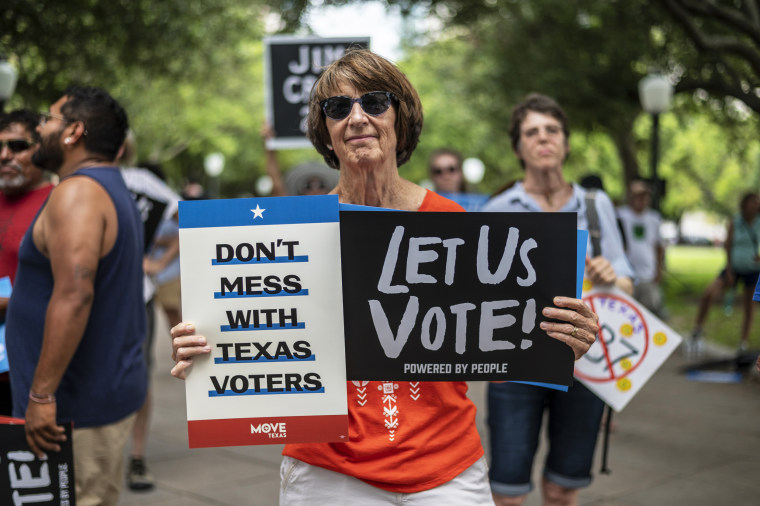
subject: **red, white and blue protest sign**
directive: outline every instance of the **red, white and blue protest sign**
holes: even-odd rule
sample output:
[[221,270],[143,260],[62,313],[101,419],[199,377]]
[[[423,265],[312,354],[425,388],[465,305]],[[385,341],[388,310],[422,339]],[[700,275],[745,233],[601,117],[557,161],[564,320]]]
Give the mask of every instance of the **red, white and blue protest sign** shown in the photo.
[[195,358],[186,380],[188,430],[190,447],[200,447],[346,440],[348,435],[343,320],[337,195],[308,198],[292,197],[181,202],[179,214],[183,313],[196,325],[197,333],[206,337],[212,350],[209,356]]

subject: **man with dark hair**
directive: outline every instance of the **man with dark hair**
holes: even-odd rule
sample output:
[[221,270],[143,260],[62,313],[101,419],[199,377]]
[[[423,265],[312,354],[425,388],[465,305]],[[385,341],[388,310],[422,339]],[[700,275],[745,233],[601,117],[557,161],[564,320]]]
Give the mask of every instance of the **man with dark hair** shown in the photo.
[[[45,180],[43,171],[32,163],[32,156],[37,147],[39,136],[36,130],[40,118],[39,114],[26,110],[16,110],[0,117],[0,278],[8,278],[12,286],[15,282],[20,242],[34,216],[52,189],[52,185]],[[0,374],[0,415],[11,416],[12,408],[8,373],[4,372]],[[0,297],[0,324],[4,324],[9,297]],[[6,355],[3,349],[1,356]]]
[[33,157],[34,164],[57,172],[61,180],[25,234],[20,250],[17,283],[8,308],[7,342],[11,371],[14,416],[25,418],[26,439],[35,454],[61,450],[59,444],[65,438],[61,424],[72,421],[77,503],[116,505],[122,482],[122,453],[137,410],[144,402],[146,390],[146,366],[141,347],[145,332],[145,314],[142,299],[142,269],[143,231],[138,211],[117,167],[111,166],[129,128],[125,111],[107,92],[94,88],[71,88],[53,105],[38,128],[42,142]]

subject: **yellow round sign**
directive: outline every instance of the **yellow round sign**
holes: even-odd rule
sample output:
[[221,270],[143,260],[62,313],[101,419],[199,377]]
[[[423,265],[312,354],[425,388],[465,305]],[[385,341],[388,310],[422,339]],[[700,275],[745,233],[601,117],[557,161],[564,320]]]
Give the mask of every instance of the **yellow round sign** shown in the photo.
[[620,331],[620,333],[625,337],[630,337],[632,336],[634,331],[633,326],[629,323],[625,323],[621,326]]

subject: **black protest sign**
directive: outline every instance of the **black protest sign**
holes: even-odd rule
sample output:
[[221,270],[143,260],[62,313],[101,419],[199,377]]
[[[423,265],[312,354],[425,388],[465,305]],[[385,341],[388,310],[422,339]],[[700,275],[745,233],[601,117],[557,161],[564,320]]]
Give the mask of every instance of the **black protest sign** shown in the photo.
[[75,506],[75,483],[72,444],[72,424],[64,424],[66,441],[61,444],[61,452],[48,452],[45,459],[38,458],[31,450],[26,441],[23,420],[0,417],[0,466],[3,470],[0,474],[0,504],[15,505],[33,504],[40,505]]
[[325,67],[342,56],[349,47],[369,48],[369,37],[345,38],[295,37],[291,36],[275,36],[265,38],[265,55],[268,117],[276,136],[267,142],[268,149],[282,149],[312,147],[306,136],[306,121],[310,93],[313,85]]
[[577,257],[575,213],[432,213],[341,211],[340,216],[347,373],[348,380],[512,380],[571,385],[574,359],[570,346],[547,336],[538,324],[545,319],[540,312],[558,295],[575,297]]

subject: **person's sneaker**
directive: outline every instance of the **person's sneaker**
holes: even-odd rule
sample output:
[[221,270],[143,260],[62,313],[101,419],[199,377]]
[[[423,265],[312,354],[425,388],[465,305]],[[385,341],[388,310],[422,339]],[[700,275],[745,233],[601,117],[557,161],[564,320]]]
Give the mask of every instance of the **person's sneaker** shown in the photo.
[[154,486],[154,480],[145,463],[144,459],[131,457],[129,464],[129,467],[127,477],[127,484],[131,490],[142,491],[151,490]]

